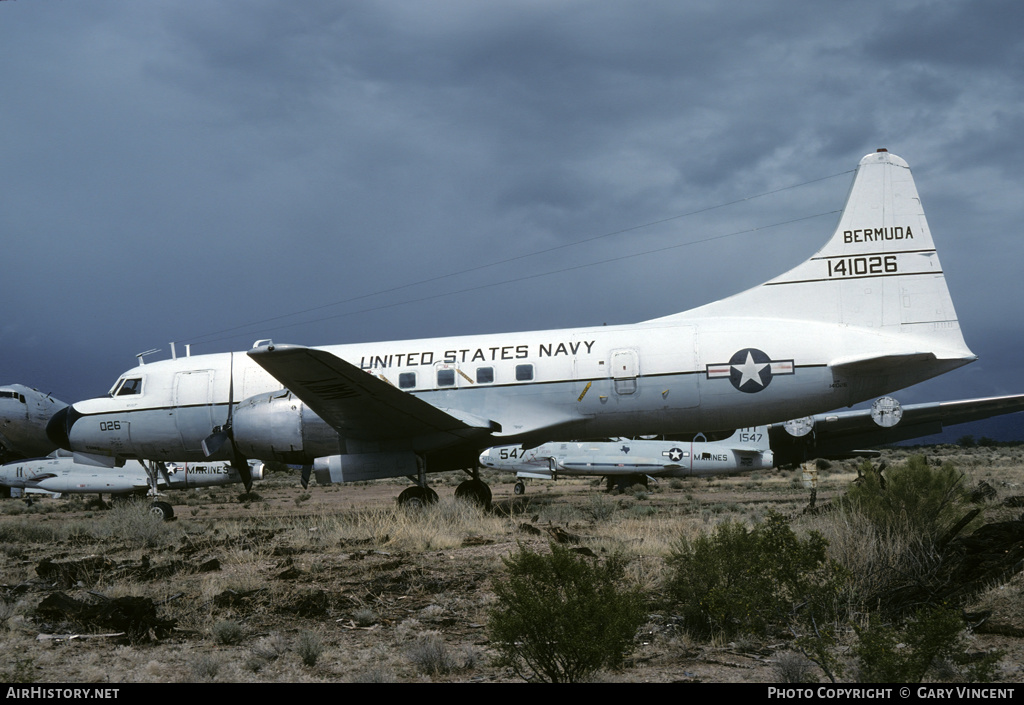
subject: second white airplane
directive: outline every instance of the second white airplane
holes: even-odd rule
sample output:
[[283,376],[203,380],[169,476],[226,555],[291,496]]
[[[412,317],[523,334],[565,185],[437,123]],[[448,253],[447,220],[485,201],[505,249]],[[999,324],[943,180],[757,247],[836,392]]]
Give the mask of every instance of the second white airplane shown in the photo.
[[[416,484],[402,493],[399,500],[424,502],[436,497],[426,484],[426,472],[476,467],[479,453],[490,446],[518,443],[530,446],[563,438],[625,437],[741,428],[827,411],[886,394],[959,367],[976,359],[965,343],[910,169],[904,160],[881,149],[862,158],[837,228],[820,251],[787,273],[733,297],[678,314],[629,325],[320,347],[262,344],[246,352],[197,355],[143,364],[123,374],[105,397],[82,401],[54,415],[47,433],[59,446],[96,457],[165,460],[226,459],[243,469],[247,458],[308,465],[338,482],[408,475]],[[487,487],[475,476],[462,487],[462,494],[487,496]]]
[[647,485],[648,477],[706,477],[772,469],[774,463],[767,426],[739,429],[728,438],[718,441],[710,441],[701,433],[691,440],[631,440],[554,442],[527,449],[520,446],[504,446],[487,449],[480,456],[480,464],[484,467],[515,472],[518,480],[514,488],[515,495],[525,493],[524,479],[556,480],[564,476],[604,476],[610,490],[616,482],[622,486]]

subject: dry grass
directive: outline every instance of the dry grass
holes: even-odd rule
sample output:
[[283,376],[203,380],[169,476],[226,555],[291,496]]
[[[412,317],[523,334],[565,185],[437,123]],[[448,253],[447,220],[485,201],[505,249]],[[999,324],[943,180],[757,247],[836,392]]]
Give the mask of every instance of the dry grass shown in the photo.
[[[153,524],[129,507],[100,511],[79,500],[41,500],[29,508],[16,501],[0,502],[0,558],[4,567],[0,597],[0,649],[12,656],[0,668],[4,675],[65,682],[175,682],[184,681],[337,682],[515,681],[509,673],[492,666],[483,628],[493,596],[490,579],[504,569],[501,560],[521,544],[543,549],[555,527],[578,537],[581,546],[600,556],[619,553],[629,558],[628,579],[655,595],[664,581],[664,559],[674,541],[730,520],[753,524],[772,510],[797,518],[797,529],[821,528],[820,520],[800,516],[808,498],[797,473],[774,471],[746,477],[673,481],[624,494],[606,494],[589,479],[529,483],[526,496],[513,496],[510,478],[491,477],[495,507],[488,513],[451,498],[453,487],[465,476],[455,473],[437,478],[438,506],[409,512],[394,505],[402,483],[383,482],[302,490],[294,476],[273,476],[256,487],[260,498],[239,502],[239,491],[225,488],[171,496],[178,520]],[[44,557],[63,564],[91,555],[103,556],[116,566],[92,584],[62,588],[78,600],[137,595],[155,600],[160,617],[178,620],[173,636],[150,644],[123,644],[112,638],[37,641],[36,635],[103,631],[80,625],[41,622],[34,614],[40,600],[55,589],[38,578],[35,568]],[[602,680],[774,681],[779,677],[771,659],[733,643],[699,644],[675,627],[671,614],[655,614],[638,636],[636,657],[622,672],[602,674]],[[1016,449],[934,450],[997,488],[1001,496],[1022,493],[1023,454]],[[835,537],[833,550],[860,562],[863,578],[893,550],[854,525]],[[1019,577],[984,594],[977,607],[993,610],[993,620],[1024,628],[1024,584]],[[837,464],[819,478],[818,504],[839,492],[855,477],[854,464]],[[1024,680],[1021,660],[1008,660],[1003,679]],[[894,451],[888,462],[896,462],[906,451]]]

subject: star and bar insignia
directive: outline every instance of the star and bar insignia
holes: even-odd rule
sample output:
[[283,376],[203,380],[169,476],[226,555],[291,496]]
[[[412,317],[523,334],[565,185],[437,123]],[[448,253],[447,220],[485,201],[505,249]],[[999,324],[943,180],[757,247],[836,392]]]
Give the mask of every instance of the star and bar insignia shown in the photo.
[[756,393],[766,388],[776,375],[793,375],[795,368],[793,360],[773,360],[763,351],[753,348],[746,348],[735,353],[727,363],[707,364],[706,369],[707,379],[713,379],[727,377],[736,389],[745,393]]
[[668,450],[662,452],[662,456],[668,457],[670,461],[677,462],[681,460],[684,456],[684,452],[680,449],[675,447]]

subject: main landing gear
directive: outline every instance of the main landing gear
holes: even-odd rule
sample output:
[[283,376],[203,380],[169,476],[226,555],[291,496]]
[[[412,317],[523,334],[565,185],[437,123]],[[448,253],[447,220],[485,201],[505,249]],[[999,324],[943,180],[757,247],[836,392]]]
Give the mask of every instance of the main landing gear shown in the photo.
[[165,521],[171,521],[174,517],[174,513],[172,505],[163,501],[154,501],[150,506],[150,512],[154,515],[159,517]]
[[460,483],[455,492],[455,497],[470,501],[480,506],[485,510],[489,510],[491,506],[492,494],[488,485],[478,478],[478,473],[475,469],[473,473],[473,478]]
[[[150,485],[149,495],[156,497],[159,490],[159,476],[163,476],[166,480],[168,476],[166,466],[161,462],[157,462],[150,461],[142,464],[146,470]],[[150,507],[150,511],[153,515],[161,517],[163,521],[171,521],[174,517],[174,513],[172,505],[164,501],[154,500]]]
[[[416,484],[403,490],[397,499],[399,505],[409,507],[421,507],[438,502],[438,494],[427,486],[426,479],[425,462],[419,459],[418,477],[409,477]],[[455,492],[455,497],[473,502],[488,511],[491,506],[492,494],[488,485],[479,478],[479,468],[474,468],[470,473],[472,477],[459,484]]]
[[401,506],[413,508],[424,507],[430,504],[435,504],[438,500],[438,496],[436,492],[428,487],[422,487],[417,484],[402,491],[399,496],[397,501]]

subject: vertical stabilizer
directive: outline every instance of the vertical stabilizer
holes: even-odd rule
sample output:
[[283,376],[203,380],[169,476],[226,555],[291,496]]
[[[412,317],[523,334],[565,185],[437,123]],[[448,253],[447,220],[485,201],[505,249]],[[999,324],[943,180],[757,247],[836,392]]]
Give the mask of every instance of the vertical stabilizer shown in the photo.
[[770,449],[769,435],[767,426],[759,426],[736,429],[733,434],[726,442],[733,448],[737,450],[756,452],[766,451]]
[[779,277],[737,295],[678,315],[683,319],[726,316],[774,318],[840,324],[874,329],[887,334],[910,335],[929,339],[950,351],[958,351],[973,357],[962,339],[956,314],[911,171],[905,160],[882,149],[861,159],[838,226],[827,244],[811,258]]

